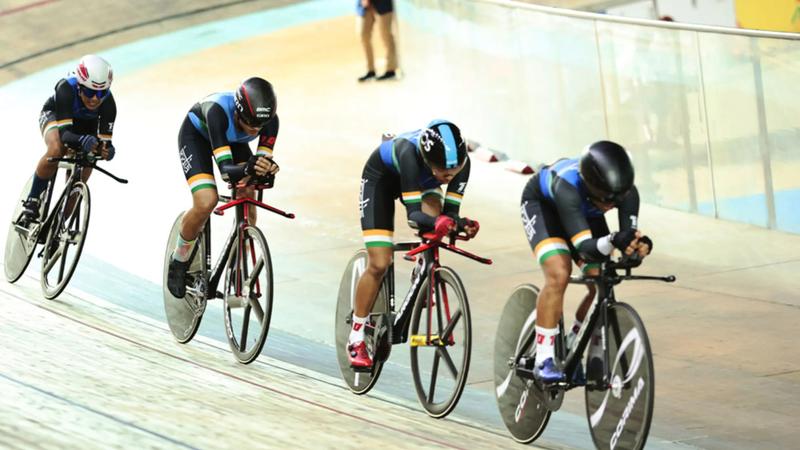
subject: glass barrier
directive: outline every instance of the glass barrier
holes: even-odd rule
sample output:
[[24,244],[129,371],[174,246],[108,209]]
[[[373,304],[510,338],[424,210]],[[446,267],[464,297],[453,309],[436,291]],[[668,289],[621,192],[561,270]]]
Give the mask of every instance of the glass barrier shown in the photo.
[[586,144],[606,137],[628,147],[636,167],[637,186],[644,202],[716,217],[800,233],[800,177],[796,175],[800,160],[800,103],[796,98],[796,80],[800,79],[800,41],[664,28],[558,15],[548,12],[480,1],[402,0],[397,3],[405,83],[424,98],[431,115],[452,118],[467,135],[513,158],[536,165],[579,153]]

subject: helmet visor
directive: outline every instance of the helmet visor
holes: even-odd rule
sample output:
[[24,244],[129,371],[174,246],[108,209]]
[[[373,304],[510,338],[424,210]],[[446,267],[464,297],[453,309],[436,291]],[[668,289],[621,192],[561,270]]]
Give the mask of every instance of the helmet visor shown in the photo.
[[602,203],[611,204],[619,204],[628,194],[630,190],[620,193],[607,192],[593,188],[593,187],[587,184],[586,185],[589,196],[592,200]]
[[100,100],[104,99],[110,91],[109,89],[99,90],[91,89],[84,86],[80,86],[80,90],[81,94],[89,98],[93,98],[96,97]]

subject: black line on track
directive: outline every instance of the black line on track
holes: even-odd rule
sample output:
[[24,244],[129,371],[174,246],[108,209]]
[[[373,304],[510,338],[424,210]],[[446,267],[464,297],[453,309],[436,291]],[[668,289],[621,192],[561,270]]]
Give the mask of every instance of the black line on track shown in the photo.
[[[5,69],[20,63],[27,61],[77,45],[92,41],[100,38],[107,37],[135,29],[168,21],[182,18],[241,4],[254,2],[256,0],[235,0],[177,13],[170,15],[135,23],[85,37],[56,46],[47,48],[7,62],[0,64],[0,70]],[[284,1],[272,6],[267,6],[263,9],[269,9],[286,4],[301,3],[298,1]]]
[[111,414],[95,409],[91,407],[66,398],[54,393],[17,379],[0,372],[0,377],[14,383],[52,398],[56,399],[69,405],[89,412],[103,417],[123,425],[180,446],[188,449],[199,450],[199,448],[190,445],[186,443],[140,426],[134,423],[117,417]]
[[[396,432],[400,434],[416,438],[424,442],[429,442],[447,448],[466,450],[465,448],[405,430],[341,410],[259,383],[238,376],[170,353],[83,321],[44,306],[30,302],[25,298],[5,290],[6,294],[27,304],[49,312],[64,319],[77,323],[86,327],[170,358],[181,361],[194,366],[276,394],[324,410]],[[32,386],[29,387],[70,403],[71,401]],[[84,407],[86,409],[116,420],[113,416]],[[133,424],[129,424],[134,427],[149,432]],[[0,373],[0,377],[7,378],[4,374]],[[82,405],[75,403],[75,406],[82,407]],[[12,382],[16,380],[9,378]],[[126,422],[119,420],[122,424]]]

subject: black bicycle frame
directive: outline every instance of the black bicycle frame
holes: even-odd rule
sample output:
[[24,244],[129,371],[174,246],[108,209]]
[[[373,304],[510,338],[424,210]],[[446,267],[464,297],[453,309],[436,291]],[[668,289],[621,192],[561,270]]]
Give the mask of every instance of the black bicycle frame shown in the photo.
[[[411,315],[415,303],[421,288],[429,273],[433,274],[435,269],[439,267],[438,248],[432,248],[423,252],[424,258],[424,266],[417,272],[412,280],[411,286],[400,306],[399,312],[395,314],[396,308],[394,273],[394,262],[390,264],[385,277],[385,281],[389,303],[390,322],[392,325],[390,331],[391,344],[398,344],[407,342]],[[393,245],[393,252],[407,252],[419,246],[418,242],[403,242]]]
[[[595,284],[597,288],[597,294],[587,314],[589,319],[584,321],[577,334],[576,340],[577,344],[571,349],[567,349],[568,352],[563,364],[564,373],[567,374],[567,389],[577,386],[571,382],[571,377],[581,360],[584,352],[591,338],[591,334],[586,331],[594,330],[599,321],[601,327],[603,351],[603,377],[602,384],[607,384],[610,377],[609,357],[605,325],[610,324],[618,343],[622,335],[615,317],[609,318],[608,310],[616,301],[613,287],[625,280],[655,280],[673,282],[676,277],[639,276],[631,275],[631,269],[639,266],[642,262],[637,258],[630,258],[619,262],[607,261],[601,264],[600,275],[594,276],[570,277],[569,284]],[[524,342],[515,358],[516,374],[524,378],[533,378],[532,366],[528,364],[521,364],[522,357],[534,342],[536,333],[530,334]],[[624,370],[627,370],[627,361],[624,356],[619,360]],[[559,350],[562,346],[556,346],[556,356],[561,357]],[[617,273],[618,268],[625,270],[625,274],[621,275]]]
[[[262,189],[272,187],[272,183],[256,186],[257,192],[257,202],[250,199],[243,199],[235,200],[237,191],[236,185],[231,185],[231,196],[220,195],[217,200],[226,204],[215,209],[214,213],[221,216],[227,208],[234,207],[236,215],[236,222],[227,239],[213,269],[211,269],[205,294],[206,300],[223,297],[223,295],[217,288],[228,259],[230,251],[240,234],[249,223],[249,209],[252,204],[288,218],[293,219],[295,215],[262,203],[263,193]],[[207,220],[204,227],[203,239],[205,250],[206,267],[211,267],[211,222]],[[197,247],[196,245],[190,259],[194,257]]]

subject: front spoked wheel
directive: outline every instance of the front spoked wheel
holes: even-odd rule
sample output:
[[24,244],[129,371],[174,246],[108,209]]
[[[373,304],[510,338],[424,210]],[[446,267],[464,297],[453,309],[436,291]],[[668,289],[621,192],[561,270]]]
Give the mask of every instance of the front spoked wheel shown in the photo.
[[270,324],[273,302],[273,274],[269,249],[266,240],[260,230],[253,226],[246,226],[230,250],[226,272],[224,298],[224,313],[226,332],[230,347],[238,361],[244,364],[249,364],[259,356],[266,340]]
[[410,343],[411,347],[411,368],[419,401],[428,414],[435,418],[443,418],[454,409],[465,387],[470,363],[471,343],[471,319],[466,292],[462,283],[457,274],[449,267],[440,267],[434,270],[434,281],[432,286],[430,277],[425,281],[416,300],[412,315]]
[[[26,199],[31,188],[32,178],[25,185],[20,196],[10,222],[7,234],[4,256],[4,270],[7,281],[14,283],[20,278],[29,264],[36,246],[39,232],[41,226],[40,222],[28,223],[21,219],[23,208],[23,201]],[[40,219],[43,215],[40,210]]]
[[88,186],[80,181],[72,185],[68,194],[57,207],[47,234],[44,250],[42,254],[41,277],[41,285],[44,297],[50,299],[57,297],[64,290],[71,278],[79,261],[87,234],[90,215],[90,196]]
[[[597,448],[604,449],[622,448],[631,449],[642,449],[647,439],[652,418],[654,399],[654,372],[651,349],[644,325],[637,313],[630,305],[623,303],[615,303],[608,308],[608,322],[606,332],[610,369],[610,379],[605,382],[590,379],[585,390],[586,408],[592,437]],[[589,367],[593,365],[590,358]]]
[[[495,341],[494,368],[495,393],[498,407],[503,420],[515,441],[525,444],[530,443],[540,436],[548,423],[551,413],[542,400],[544,393],[539,391],[533,380],[522,378],[515,373],[517,355],[526,360],[526,369],[532,369],[536,347],[533,338],[535,333],[536,309],[539,291],[535,285],[525,284],[516,287],[505,306],[499,323]],[[523,348],[529,340],[529,348]]]
[[391,347],[389,329],[390,325],[386,287],[382,283],[365,328],[365,341],[368,351],[373,358],[373,367],[367,371],[356,371],[350,365],[347,349],[348,340],[352,324],[352,315],[355,303],[355,294],[358,283],[366,269],[367,261],[367,251],[363,249],[357,252],[348,263],[341,280],[338,295],[335,319],[335,338],[337,354],[337,360],[343,380],[349,389],[357,395],[363,395],[370,391],[377,381],[379,377],[384,363],[390,353]]
[[168,269],[171,257],[176,245],[177,236],[180,230],[183,214],[182,212],[176,219],[171,229],[164,254],[163,278],[162,285],[165,313],[170,330],[176,340],[182,344],[189,342],[195,335],[200,325],[206,305],[207,277],[208,272],[205,247],[205,230],[198,235],[186,276],[186,293],[183,299],[172,296],[168,288]]

